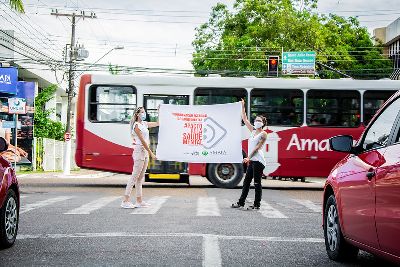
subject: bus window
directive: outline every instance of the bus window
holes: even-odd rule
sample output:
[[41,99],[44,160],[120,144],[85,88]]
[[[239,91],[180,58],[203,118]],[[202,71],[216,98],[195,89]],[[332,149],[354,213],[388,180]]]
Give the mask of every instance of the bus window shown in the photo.
[[348,91],[342,90],[311,90],[307,92],[307,122],[309,126],[346,127],[358,127],[360,124],[360,93],[355,90]]
[[242,88],[196,88],[194,95],[194,105],[204,105],[221,104],[239,102],[242,98],[247,100],[247,91]]
[[158,119],[158,108],[160,104],[186,105],[190,104],[189,103],[189,96],[187,95],[144,95],[144,106],[146,110],[148,117],[148,121],[153,122],[157,121]]
[[363,99],[364,97],[364,119],[363,121],[366,126],[372,118],[380,107],[384,104],[386,100],[390,98],[390,96],[394,94],[397,91],[387,91],[369,90],[364,93]]
[[136,107],[136,89],[132,87],[110,86],[91,86],[89,89],[89,97],[90,101],[89,106],[89,120],[92,122],[111,122],[128,123],[133,114]]
[[258,115],[263,115],[267,117],[268,125],[279,126],[277,125],[288,126],[298,126],[302,125],[303,121],[304,106],[303,101],[304,96],[302,90],[293,89],[289,90],[283,89],[253,89],[251,92],[251,104],[250,108],[251,118],[254,119]]

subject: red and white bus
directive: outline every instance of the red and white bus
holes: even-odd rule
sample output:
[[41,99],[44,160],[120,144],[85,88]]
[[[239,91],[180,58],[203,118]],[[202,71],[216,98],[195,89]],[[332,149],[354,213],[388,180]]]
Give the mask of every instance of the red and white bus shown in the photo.
[[[378,108],[396,91],[400,89],[400,81],[386,80],[358,80],[346,79],[328,80],[306,79],[256,78],[199,77],[150,77],[115,75],[92,75],[86,74],[81,77],[77,106],[76,143],[75,161],[79,167],[126,173],[130,173],[132,169],[132,143],[129,131],[129,121],[135,108],[142,105],[147,111],[149,121],[157,121],[157,106],[162,103],[185,105],[203,105],[235,102],[245,98],[247,105],[247,112],[251,120],[258,114],[264,114],[268,120],[268,135],[266,148],[267,166],[264,172],[267,176],[301,179],[305,177],[326,177],[333,166],[344,155],[330,150],[328,140],[332,136],[343,134],[352,135],[356,140]],[[188,175],[200,175],[205,177],[217,186],[229,188],[236,186],[242,178],[244,170],[242,164],[208,164],[150,161],[146,181],[167,182],[188,182]],[[157,129],[151,129],[151,148],[155,149],[157,142]],[[247,151],[247,143],[248,133],[243,129],[243,151]]]

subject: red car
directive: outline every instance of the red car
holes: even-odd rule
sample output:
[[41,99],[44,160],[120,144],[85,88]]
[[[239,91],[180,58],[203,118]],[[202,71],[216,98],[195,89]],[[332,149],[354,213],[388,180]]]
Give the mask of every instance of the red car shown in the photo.
[[[14,244],[17,234],[18,229],[19,213],[19,189],[17,179],[14,171],[10,163],[1,156],[0,157],[0,225],[0,248],[6,248],[10,247]],[[8,146],[5,139],[0,137],[0,152],[6,151]]]
[[400,263],[400,130],[400,90],[384,104],[371,121],[355,145],[351,136],[337,136],[330,139],[330,148],[335,151],[350,153],[333,168],[325,184],[323,204],[323,226],[327,253],[330,259],[339,261],[354,258],[358,255],[359,248],[381,257]]

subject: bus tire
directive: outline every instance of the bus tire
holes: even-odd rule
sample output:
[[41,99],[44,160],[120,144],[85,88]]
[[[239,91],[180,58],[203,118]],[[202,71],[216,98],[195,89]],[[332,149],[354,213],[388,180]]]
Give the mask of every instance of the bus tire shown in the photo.
[[234,188],[239,184],[243,177],[244,171],[243,173],[243,168],[242,164],[226,163],[221,163],[217,164],[208,164],[208,171],[207,175],[210,182],[216,186],[222,188]]

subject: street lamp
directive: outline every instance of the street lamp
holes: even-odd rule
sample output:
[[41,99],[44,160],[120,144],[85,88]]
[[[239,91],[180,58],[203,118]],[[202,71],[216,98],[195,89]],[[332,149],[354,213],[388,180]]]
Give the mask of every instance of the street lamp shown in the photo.
[[[65,175],[69,175],[70,173],[71,159],[71,147],[70,132],[71,128],[70,124],[71,124],[70,120],[71,114],[71,102],[74,80],[77,77],[81,75],[84,71],[80,72],[78,75],[74,75],[72,53],[71,51],[70,62],[70,66],[69,75],[73,78],[69,78],[69,86],[68,99],[67,118],[67,122],[66,133],[64,137],[66,144],[66,148],[64,152],[64,156],[63,173]],[[122,46],[115,46],[115,47],[111,49],[96,61],[87,67],[89,68],[93,66],[110,53],[114,50],[120,50],[125,48]],[[74,43],[74,39],[72,39],[71,43],[73,44]]]
[[[112,51],[116,50],[120,50],[124,49],[124,46],[116,46],[114,47],[107,52],[97,60],[93,63],[88,66],[87,69],[88,69],[92,67],[96,64],[102,59],[112,52]],[[76,75],[75,78],[79,76],[85,72],[83,71],[82,71]]]
[[89,67],[96,64],[97,63],[106,56],[114,50],[120,50],[124,49],[124,46],[116,46],[110,50],[101,57],[95,62],[89,66]]

